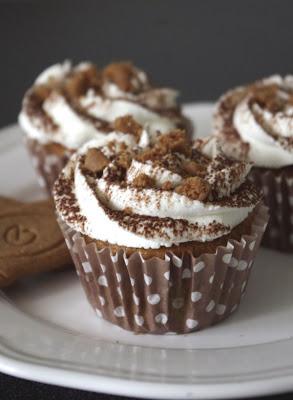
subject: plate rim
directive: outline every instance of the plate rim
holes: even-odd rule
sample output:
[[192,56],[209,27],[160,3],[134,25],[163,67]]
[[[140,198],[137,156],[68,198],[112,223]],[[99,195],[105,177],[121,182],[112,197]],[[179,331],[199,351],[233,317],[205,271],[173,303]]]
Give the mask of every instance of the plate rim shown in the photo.
[[125,383],[130,382],[130,380],[86,373],[59,367],[56,365],[53,367],[47,366],[33,359],[29,360],[18,358],[15,355],[5,356],[2,351],[2,345],[0,345],[0,371],[19,378],[33,380],[37,382],[57,385],[82,390],[100,392],[111,395],[116,395],[143,398],[174,399],[221,399],[251,397],[272,394],[270,395],[285,393],[292,390],[293,386],[292,377],[292,372],[288,375],[271,378],[269,377],[255,381],[236,381],[225,384],[169,384],[131,380],[131,390]]

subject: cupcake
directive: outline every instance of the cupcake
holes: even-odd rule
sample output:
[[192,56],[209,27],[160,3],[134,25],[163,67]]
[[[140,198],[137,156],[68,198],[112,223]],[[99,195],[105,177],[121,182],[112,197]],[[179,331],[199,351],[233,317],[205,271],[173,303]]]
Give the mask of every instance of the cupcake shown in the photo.
[[72,153],[87,141],[94,138],[103,138],[114,129],[113,122],[118,117],[130,115],[140,124],[148,127],[153,138],[158,132],[165,133],[171,129],[184,127],[192,131],[191,124],[182,114],[176,100],[178,93],[173,89],[158,87],[151,84],[146,73],[127,62],[114,63],[107,66],[103,69],[99,69],[91,63],[83,62],[74,67],[67,61],[62,64],[53,65],[40,74],[31,88],[25,94],[21,111],[19,117],[19,123],[25,133],[27,147],[40,178],[40,183],[47,188],[49,192],[55,180]]
[[183,131],[176,130],[159,137],[156,142],[146,148],[132,147],[125,142],[125,136],[116,134],[116,139],[101,146],[94,141],[89,142],[73,155],[55,183],[53,193],[60,225],[86,295],[97,315],[125,329],[138,333],[186,333],[205,328],[224,319],[236,310],[245,291],[252,265],[268,219],[267,208],[261,204],[261,195],[254,185],[245,179],[252,164],[245,162],[232,161],[224,155],[214,139],[190,143]]
[[254,163],[250,176],[252,181],[263,190],[265,202],[270,209],[270,221],[263,240],[263,245],[270,248],[286,252],[293,252],[293,76],[287,76],[283,78],[277,75],[256,82],[252,84],[234,89],[229,91],[221,97],[217,105],[214,117],[214,133],[221,140],[224,151],[229,155],[239,160],[245,159]]

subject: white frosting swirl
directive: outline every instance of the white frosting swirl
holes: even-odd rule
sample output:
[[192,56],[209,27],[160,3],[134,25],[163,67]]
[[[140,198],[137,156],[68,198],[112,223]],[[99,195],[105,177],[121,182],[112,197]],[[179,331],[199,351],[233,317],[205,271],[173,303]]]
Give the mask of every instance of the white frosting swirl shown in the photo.
[[[149,161],[144,162],[133,160],[127,172],[125,184],[121,185],[120,182],[108,182],[107,177],[108,169],[113,167],[111,163],[100,178],[93,178],[87,175],[82,166],[83,155],[90,147],[96,147],[97,143],[89,142],[86,147],[72,157],[55,186],[55,200],[59,214],[67,224],[91,238],[123,246],[139,248],[159,248],[163,246],[169,247],[182,243],[192,241],[211,241],[228,233],[246,218],[256,205],[255,196],[249,189],[229,194],[229,202],[222,201],[206,202],[195,200],[174,191],[158,190],[165,181],[171,182],[174,187],[180,184],[183,178],[179,175],[165,168],[154,165]],[[62,187],[64,180],[69,184],[74,202],[80,210],[83,221],[73,217],[64,205]],[[141,172],[149,176],[155,181],[155,188],[136,188],[131,184]],[[131,215],[125,212],[126,208],[131,209]],[[105,149],[101,146],[101,150],[105,153]],[[69,180],[73,175],[73,181]]]
[[40,74],[38,76],[35,81],[35,84],[46,84],[53,80],[59,81],[62,80],[68,75],[72,68],[71,62],[68,59],[61,64],[59,63],[51,66],[47,68]]
[[[215,133],[225,140],[225,130],[230,127],[226,120],[231,119],[231,123],[242,141],[248,144],[247,157],[251,161],[258,167],[277,168],[293,165],[293,102],[286,104],[286,101],[293,96],[293,76],[287,76],[283,78],[277,75],[258,82],[252,92],[251,88],[241,87],[230,91],[220,99],[215,116]],[[276,96],[285,103],[283,110],[274,112],[259,105],[254,99],[255,93],[256,95],[259,88],[261,90],[269,85],[276,85],[278,88]],[[221,108],[224,103],[231,100],[234,105],[233,95],[236,97],[234,110],[230,107],[223,112]],[[230,146],[230,154],[235,151],[235,147]],[[226,147],[229,153],[229,142]],[[238,96],[240,101],[236,102]],[[230,118],[230,113],[234,114]],[[258,123],[260,119],[263,123]]]
[[[77,113],[59,91],[53,90],[43,103],[41,108],[53,123],[55,127],[54,131],[43,123],[42,117],[39,113],[35,115],[27,112],[25,105],[26,101],[25,96],[24,105],[19,116],[19,123],[28,136],[44,144],[52,142],[61,144],[70,149],[77,149],[84,143],[90,139],[103,137],[107,134],[94,123],[96,118],[111,123],[117,118],[129,114],[142,125],[147,128],[153,137],[157,131],[165,133],[176,127],[178,122],[177,118],[165,118],[159,113],[147,107],[161,107],[161,109],[168,109],[176,106],[177,92],[171,89],[160,88],[147,90],[137,94],[122,91],[115,83],[106,81],[102,88],[102,96],[96,94],[90,88],[85,95],[76,100],[84,114],[95,118],[85,118]],[[91,63],[82,63],[73,68],[68,60],[61,64],[57,64],[48,68],[37,77],[35,84],[47,85],[53,82],[62,82],[68,75],[78,71],[83,71],[90,67]],[[143,83],[147,80],[144,72],[136,69],[138,80]]]
[[64,97],[56,92],[52,92],[43,104],[43,108],[46,113],[58,127],[57,129],[52,132],[48,132],[43,126],[42,122],[36,117],[29,116],[26,112],[22,111],[19,116],[19,124],[30,138],[35,139],[44,144],[50,142],[60,143],[70,149],[77,149],[84,143],[90,139],[104,137],[105,133],[96,129],[93,124],[82,118],[71,108]]
[[174,121],[160,115],[132,101],[117,98],[115,99],[104,98],[95,94],[94,90],[89,90],[86,95],[80,99],[81,106],[86,109],[89,114],[93,116],[107,121],[112,122],[118,117],[129,114],[132,115],[135,120],[143,126],[148,128],[152,136],[154,137],[158,131],[166,133],[175,128]]
[[169,182],[174,186],[182,182],[182,177],[178,174],[174,173],[168,169],[157,166],[153,166],[152,163],[143,163],[136,160],[133,160],[131,165],[127,172],[127,176],[126,179],[128,183],[132,183],[141,173],[143,173],[152,178],[155,179],[156,187],[161,188],[164,183]]

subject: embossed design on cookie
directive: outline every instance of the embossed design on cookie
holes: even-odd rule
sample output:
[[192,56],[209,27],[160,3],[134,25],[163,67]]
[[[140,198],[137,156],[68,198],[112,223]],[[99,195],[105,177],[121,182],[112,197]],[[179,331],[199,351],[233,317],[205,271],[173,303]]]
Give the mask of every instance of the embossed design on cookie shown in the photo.
[[4,238],[5,242],[9,245],[16,246],[22,246],[33,243],[37,238],[37,233],[35,232],[31,229],[22,225],[18,224],[14,224],[6,229],[4,233]]
[[40,201],[32,203],[23,203],[13,199],[0,197],[0,286],[1,288],[9,285],[21,277],[55,269],[62,268],[71,264],[71,258],[66,246],[64,239],[56,220],[53,206],[51,200]]

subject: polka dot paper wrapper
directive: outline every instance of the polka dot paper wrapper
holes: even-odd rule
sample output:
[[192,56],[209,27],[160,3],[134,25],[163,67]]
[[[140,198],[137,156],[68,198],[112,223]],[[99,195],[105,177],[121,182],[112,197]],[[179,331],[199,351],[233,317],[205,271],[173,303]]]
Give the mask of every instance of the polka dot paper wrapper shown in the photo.
[[122,250],[113,255],[108,247],[98,251],[94,241],[90,243],[86,243],[81,234],[73,230],[61,221],[59,222],[77,270],[78,275],[89,302],[95,311],[97,315],[124,329],[139,333],[165,334],[170,333],[186,333],[202,329],[219,322],[227,317],[237,309],[245,291],[253,263],[268,220],[268,209],[263,205],[259,205],[251,229],[251,234],[242,236],[241,241],[229,241],[225,247],[218,247],[216,254],[204,254],[196,258],[188,252],[182,257],[177,257],[173,253],[167,252],[164,260],[160,258],[145,259],[138,253],[133,253],[128,258]]
[[270,219],[269,223],[263,238],[262,245],[269,248],[285,252],[293,252],[293,177],[285,172],[277,175],[273,172],[269,171],[264,172],[254,167],[250,175],[250,179],[259,187],[263,190],[265,204],[269,207]]
[[25,143],[33,164],[35,170],[37,174],[39,185],[45,189],[49,195],[51,195],[51,191],[54,183],[63,168],[66,164],[69,158],[70,154],[65,154],[64,156],[60,156],[56,154],[49,153],[46,147],[42,144],[35,140],[29,138],[25,138]]

